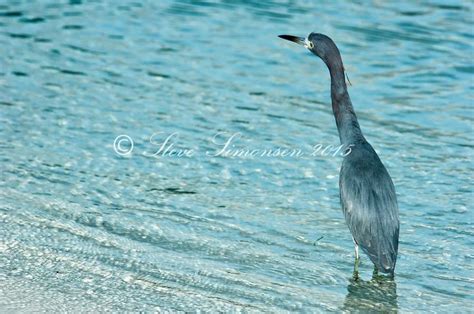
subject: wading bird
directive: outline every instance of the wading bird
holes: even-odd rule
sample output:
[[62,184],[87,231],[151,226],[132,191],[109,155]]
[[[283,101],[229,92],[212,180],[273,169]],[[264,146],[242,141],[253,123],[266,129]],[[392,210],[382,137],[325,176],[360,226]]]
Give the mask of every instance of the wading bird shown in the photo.
[[350,145],[350,153],[344,157],[341,168],[339,182],[341,206],[355,245],[355,257],[354,276],[358,278],[359,246],[367,254],[375,266],[374,273],[378,271],[394,275],[398,249],[399,233],[399,215],[395,189],[390,176],[375,151],[363,136],[347,90],[345,78],[345,72],[340,53],[332,39],[325,35],[317,33],[311,33],[307,38],[303,38],[289,35],[280,35],[279,37],[302,45],[324,61],[329,70],[331,81],[331,91],[332,107],[340,139],[342,145]]

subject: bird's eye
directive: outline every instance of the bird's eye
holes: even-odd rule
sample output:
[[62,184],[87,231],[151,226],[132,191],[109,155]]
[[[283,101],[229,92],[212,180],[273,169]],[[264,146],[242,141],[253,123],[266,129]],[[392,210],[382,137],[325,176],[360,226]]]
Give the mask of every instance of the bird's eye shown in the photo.
[[313,49],[314,47],[314,45],[310,40],[308,44],[309,49]]

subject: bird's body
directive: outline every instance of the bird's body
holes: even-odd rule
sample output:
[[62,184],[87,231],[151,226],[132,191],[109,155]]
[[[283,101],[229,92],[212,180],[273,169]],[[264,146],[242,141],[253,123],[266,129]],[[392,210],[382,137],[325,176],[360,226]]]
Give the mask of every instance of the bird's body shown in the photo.
[[342,164],[339,183],[341,204],[345,219],[355,243],[356,255],[356,265],[358,261],[358,247],[360,246],[374,264],[376,269],[393,275],[397,257],[399,233],[399,221],[398,208],[395,189],[390,176],[373,148],[366,140],[362,133],[349,96],[345,80],[345,74],[341,56],[337,47],[331,39],[325,35],[311,32],[307,39],[286,35],[279,36],[303,45],[323,60],[326,64],[329,70],[331,78],[331,91],[332,107],[341,143],[349,147],[350,151],[344,158]]
[[364,141],[353,144],[351,153],[344,158],[341,169],[339,182],[341,206],[348,226],[355,242],[369,257],[377,269],[385,273],[394,273],[397,256],[399,231],[398,210],[395,189],[391,179],[387,171],[374,150],[368,142]]

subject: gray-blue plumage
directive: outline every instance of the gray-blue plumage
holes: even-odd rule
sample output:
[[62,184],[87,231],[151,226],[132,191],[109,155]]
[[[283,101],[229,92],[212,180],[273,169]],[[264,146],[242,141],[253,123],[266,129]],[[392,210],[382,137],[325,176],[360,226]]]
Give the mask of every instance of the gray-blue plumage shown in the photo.
[[355,241],[369,257],[377,269],[385,273],[394,273],[398,249],[399,227],[398,209],[394,185],[387,171],[370,144],[365,141],[361,141],[352,146],[352,152],[344,158],[341,169],[339,182],[341,206],[348,226]]
[[343,158],[339,181],[341,206],[348,226],[352,234],[356,247],[356,259],[359,245],[369,257],[374,264],[377,270],[393,275],[397,259],[399,232],[399,215],[395,189],[390,176],[375,151],[363,136],[348,93],[345,78],[345,72],[339,50],[335,44],[328,36],[317,33],[311,33],[306,39],[289,35],[281,35],[280,37],[303,45],[323,60],[328,67],[331,79],[331,91],[332,107],[341,143],[350,147],[350,153]]

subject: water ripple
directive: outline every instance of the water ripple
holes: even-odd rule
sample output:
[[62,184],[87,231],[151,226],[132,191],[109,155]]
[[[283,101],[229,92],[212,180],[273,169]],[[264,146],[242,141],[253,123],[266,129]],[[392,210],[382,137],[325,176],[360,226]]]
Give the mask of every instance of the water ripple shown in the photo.
[[[151,311],[262,312],[303,311],[467,312],[472,301],[472,214],[472,116],[472,3],[452,4],[431,2],[403,3],[363,3],[310,3],[306,1],[124,1],[119,4],[109,0],[102,2],[77,1],[0,4],[0,148],[0,307],[7,311]],[[349,90],[362,127],[389,170],[397,188],[401,221],[400,253],[395,281],[370,277],[373,265],[364,257],[361,264],[361,281],[352,281],[353,245],[339,206],[338,175],[341,158],[225,158],[205,155],[217,149],[211,140],[217,132],[241,133],[242,139],[234,145],[260,149],[282,147],[310,149],[317,144],[339,144],[330,102],[328,72],[320,60],[276,38],[281,32],[304,36],[312,30],[329,34],[339,45],[352,85]],[[197,152],[193,158],[146,157],[143,153],[159,149],[148,140],[155,132],[180,133],[174,148],[192,148]],[[114,154],[114,138],[124,133],[134,140],[134,151],[126,157]]]

